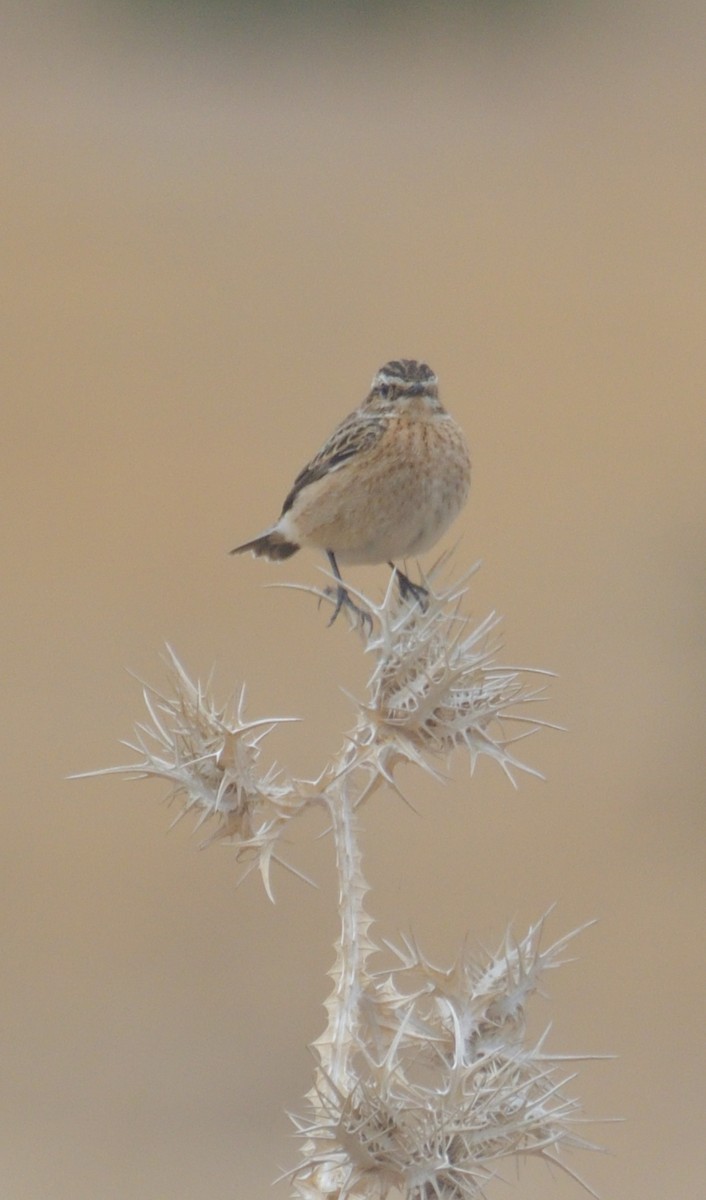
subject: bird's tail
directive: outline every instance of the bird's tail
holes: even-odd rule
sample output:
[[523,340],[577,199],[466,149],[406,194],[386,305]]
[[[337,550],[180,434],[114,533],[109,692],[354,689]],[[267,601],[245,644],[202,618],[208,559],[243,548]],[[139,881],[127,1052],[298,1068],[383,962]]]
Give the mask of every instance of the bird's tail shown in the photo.
[[288,558],[300,549],[299,545],[289,540],[281,533],[275,529],[270,530],[250,541],[236,547],[230,551],[231,555],[249,551],[255,556],[263,556],[270,560],[282,560]]

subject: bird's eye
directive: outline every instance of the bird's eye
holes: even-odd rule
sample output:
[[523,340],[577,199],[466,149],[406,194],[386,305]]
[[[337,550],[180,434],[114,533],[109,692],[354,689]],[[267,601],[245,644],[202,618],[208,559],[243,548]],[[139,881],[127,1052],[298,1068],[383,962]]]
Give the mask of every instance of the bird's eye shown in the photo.
[[386,383],[381,383],[378,387],[378,391],[381,398],[385,399],[389,398],[392,389],[390,384]]

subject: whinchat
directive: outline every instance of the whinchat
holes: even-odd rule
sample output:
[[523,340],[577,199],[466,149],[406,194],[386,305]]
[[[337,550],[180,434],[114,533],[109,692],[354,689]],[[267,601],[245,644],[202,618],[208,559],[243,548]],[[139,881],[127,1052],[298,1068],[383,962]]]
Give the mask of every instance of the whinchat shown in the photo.
[[402,597],[412,595],[423,605],[427,590],[410,580],[395,563],[431,549],[459,513],[469,492],[471,467],[467,445],[461,429],[439,401],[437,376],[426,363],[404,359],[387,362],[373,378],[371,390],[361,405],[336,427],[327,441],[296,478],[284,502],[279,520],[255,538],[233,549],[232,554],[248,551],[272,560],[285,559],[306,545],[325,552],[337,581],[334,620],[343,605],[368,619],[348,596],[337,563],[386,564],[394,569]]

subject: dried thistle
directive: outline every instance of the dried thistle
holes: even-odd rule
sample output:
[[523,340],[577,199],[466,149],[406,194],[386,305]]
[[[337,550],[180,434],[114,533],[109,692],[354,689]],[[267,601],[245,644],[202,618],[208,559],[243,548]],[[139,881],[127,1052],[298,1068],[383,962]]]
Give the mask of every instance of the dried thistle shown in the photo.
[[273,766],[263,772],[258,769],[263,741],[277,726],[293,718],[268,718],[247,722],[244,715],[245,689],[241,685],[235,698],[219,707],[210,695],[209,687],[192,682],[171,648],[166,647],[171,689],[164,695],[145,685],[142,693],[150,721],[135,724],[135,741],[123,743],[141,756],[138,762],[86,774],[125,774],[134,779],[158,778],[172,784],[167,800],[181,802],[174,824],[190,812],[197,815],[197,828],[211,818],[214,826],[208,841],[227,840],[235,846],[238,859],[257,863],[271,899],[270,866],[272,859],[281,862],[274,853],[290,819],[307,803]]
[[[380,605],[356,592],[370,618],[359,626],[373,663],[365,699],[353,700],[357,723],[341,749],[316,780],[296,780],[260,762],[264,740],[287,717],[245,721],[243,689],[232,703],[218,707],[207,688],[191,681],[170,649],[171,690],[166,696],[144,689],[150,723],[137,725],[137,763],[109,769],[136,777],[166,779],[182,810],[215,822],[211,840],[224,837],[235,845],[238,858],[258,865],[271,899],[270,868],[290,820],[314,803],[326,809],[338,864],[340,932],[336,945],[326,1028],[313,1046],[316,1070],[305,1113],[292,1119],[303,1142],[301,1163],[288,1174],[297,1200],[381,1200],[396,1193],[408,1200],[476,1200],[506,1160],[537,1156],[577,1177],[562,1158],[563,1150],[594,1147],[577,1134],[579,1103],[566,1095],[562,1062],[545,1051],[546,1034],[535,1045],[526,1040],[526,1006],[545,972],[557,965],[571,934],[542,951],[540,921],[517,943],[508,936],[497,954],[480,958],[463,949],[449,968],[434,967],[410,938],[403,941],[385,970],[371,968],[371,959],[380,949],[372,939],[358,838],[361,803],[385,782],[396,789],[395,770],[400,763],[416,763],[434,776],[456,747],[468,750],[472,770],[479,755],[491,756],[512,780],[517,769],[535,772],[515,756],[514,744],[545,723],[516,710],[543,697],[543,692],[527,684],[527,672],[498,665],[497,619],[493,614],[475,626],[461,608],[470,573],[457,585],[436,589],[432,572],[425,606],[389,588]],[[524,722],[520,734],[507,734],[509,722]]]
[[[500,618],[493,613],[477,624],[462,609],[468,581],[477,568],[472,568],[462,580],[444,588],[434,586],[442,561],[425,581],[428,596],[424,606],[405,601],[391,584],[381,605],[365,600],[372,618],[369,626],[361,626],[367,650],[375,659],[365,700],[355,702],[359,721],[351,738],[358,752],[347,760],[363,766],[391,781],[396,764],[410,762],[433,772],[436,761],[447,761],[451,752],[460,746],[469,752],[472,773],[480,755],[489,756],[499,764],[515,786],[514,770],[540,774],[516,757],[512,746],[547,723],[519,712],[522,706],[544,700],[544,686],[530,686],[528,676],[549,673],[504,667],[498,664]],[[523,725],[520,733],[508,734],[507,725]]]

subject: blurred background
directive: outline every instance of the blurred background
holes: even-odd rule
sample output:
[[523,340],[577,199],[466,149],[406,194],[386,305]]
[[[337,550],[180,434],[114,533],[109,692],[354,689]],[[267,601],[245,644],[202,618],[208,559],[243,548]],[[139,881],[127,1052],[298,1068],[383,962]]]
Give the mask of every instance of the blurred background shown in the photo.
[[[292,478],[389,357],[424,357],[439,373],[443,398],[467,431],[475,466],[471,502],[443,545],[457,543],[454,572],[482,559],[467,602],[474,614],[504,613],[505,660],[557,671],[543,716],[568,726],[525,744],[526,757],[547,779],[522,778],[518,793],[489,762],[471,780],[462,754],[445,789],[406,774],[417,816],[389,795],[366,808],[364,846],[378,936],[413,930],[431,957],[446,963],[466,934],[494,947],[511,921],[518,934],[555,902],[547,939],[597,917],[534,1010],[537,1030],[552,1020],[551,1049],[617,1054],[616,1061],[586,1065],[571,1088],[591,1116],[627,1119],[587,1131],[610,1151],[569,1160],[606,1200],[698,1196],[704,1180],[704,856],[705,344],[706,16],[701,1],[401,3],[4,3],[0,6],[4,332],[2,430],[4,629],[0,1194],[8,1200],[260,1200],[289,1193],[270,1182],[297,1158],[285,1110],[297,1109],[312,1077],[307,1045],[321,1031],[336,924],[331,848],[314,819],[303,823],[290,857],[320,883],[317,891],[280,872],[272,908],[254,876],[240,888],[232,849],[201,850],[185,821],[172,831],[160,786],[107,777],[68,783],[67,774],[133,760],[120,744],[143,714],[138,677],[162,685],[164,641],[223,698],[246,679],[250,714],[304,717],[269,740],[274,755],[293,772],[316,774],[353,720],[343,688],[360,692],[368,670],[356,637],[303,594],[267,587],[282,580],[321,583],[318,559],[304,553],[281,567],[226,552],[275,518]],[[533,1200],[579,1196],[573,1182],[528,1163],[513,1193]],[[379,593],[387,571],[358,567],[351,581]]]

